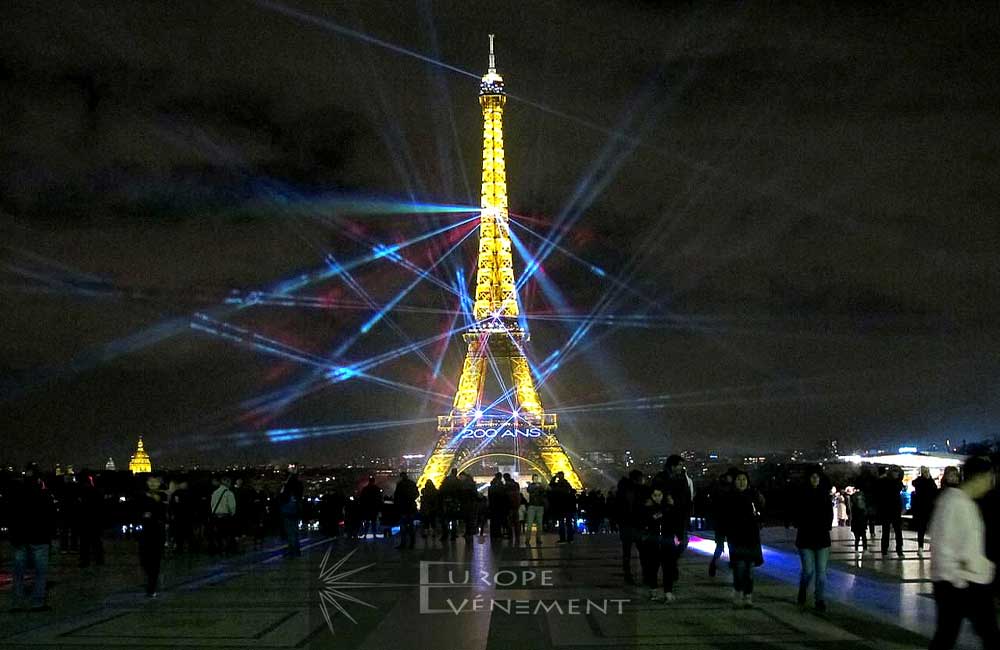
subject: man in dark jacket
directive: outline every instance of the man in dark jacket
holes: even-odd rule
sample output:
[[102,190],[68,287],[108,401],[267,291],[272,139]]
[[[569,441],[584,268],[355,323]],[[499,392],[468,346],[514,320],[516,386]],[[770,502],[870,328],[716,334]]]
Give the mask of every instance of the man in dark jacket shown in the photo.
[[732,469],[720,476],[710,494],[710,512],[713,518],[713,528],[716,546],[708,570],[709,576],[714,577],[717,573],[718,562],[722,556],[727,539],[725,525],[728,500],[734,491],[733,483],[736,471]]
[[478,487],[472,475],[462,471],[459,475],[461,487],[460,495],[461,511],[462,518],[464,522],[464,534],[466,541],[470,543],[475,534],[478,529],[479,506],[478,493]]
[[576,521],[576,495],[575,491],[566,479],[564,472],[560,471],[555,475],[550,483],[550,503],[553,513],[558,525],[559,539],[556,543],[572,543],[574,538]]
[[457,468],[452,468],[451,472],[442,482],[439,493],[441,505],[441,518],[442,526],[441,541],[457,539],[459,522],[462,518],[462,505],[463,483],[459,477]]
[[547,497],[547,490],[537,474],[533,474],[531,483],[527,486],[528,500],[528,504],[526,514],[525,530],[526,536],[526,545],[530,542],[532,525],[535,524],[535,542],[537,546],[541,546],[541,535],[543,531],[544,519]]
[[676,454],[668,457],[663,470],[654,477],[652,484],[653,489],[659,487],[664,490],[665,495],[671,496],[673,524],[678,543],[677,550],[679,555],[688,545],[688,529],[692,512],[692,505],[693,499],[682,457]]
[[511,532],[511,537],[515,545],[520,545],[520,539],[521,533],[520,529],[519,512],[521,501],[521,496],[520,485],[512,477],[509,473],[503,473],[504,485],[504,490],[508,499],[508,504],[506,518],[506,526]]
[[414,520],[417,510],[418,489],[415,482],[410,479],[405,471],[399,473],[399,479],[394,493],[393,501],[400,519],[400,542],[397,549],[414,548],[416,535],[415,534]]
[[84,471],[80,489],[79,518],[80,545],[79,566],[83,568],[88,567],[92,559],[96,565],[100,566],[104,564],[104,551],[102,537],[104,520],[103,503],[103,496],[96,484],[93,474]]
[[490,539],[497,540],[503,538],[506,532],[510,502],[504,483],[502,474],[497,472],[487,489],[490,524]]
[[912,481],[913,491],[911,505],[911,511],[914,527],[917,533],[918,547],[918,554],[922,554],[926,531],[935,502],[938,490],[937,484],[930,476],[930,470],[926,467],[921,467],[919,476]]
[[303,484],[298,478],[298,468],[294,465],[290,465],[284,482],[280,490],[278,499],[284,532],[287,541],[286,556],[291,557],[299,557],[301,553],[299,538],[299,524],[302,514],[304,490]]
[[379,528],[379,517],[382,512],[383,504],[383,494],[382,489],[377,486],[374,476],[369,476],[367,484],[361,490],[358,498],[362,522],[362,537],[366,538],[369,530],[371,531],[373,540],[376,538]]
[[25,573],[29,560],[35,571],[34,585],[31,596],[30,611],[45,611],[49,609],[46,603],[46,586],[51,540],[55,533],[55,506],[51,492],[38,474],[37,465],[31,463],[26,466],[22,482],[15,491],[11,502],[10,538],[14,554],[12,604],[14,611],[23,611]]
[[894,531],[896,543],[896,555],[903,558],[902,515],[902,508],[901,493],[903,486],[901,479],[901,471],[894,467],[888,470],[885,476],[879,479],[876,484],[877,511],[882,523],[881,544],[881,552],[883,556],[888,555],[890,530]]
[[622,568],[625,584],[635,585],[631,567],[632,547],[638,546],[640,521],[645,496],[642,484],[642,471],[634,470],[618,482],[616,494],[616,511],[620,523],[619,534],[622,547]]

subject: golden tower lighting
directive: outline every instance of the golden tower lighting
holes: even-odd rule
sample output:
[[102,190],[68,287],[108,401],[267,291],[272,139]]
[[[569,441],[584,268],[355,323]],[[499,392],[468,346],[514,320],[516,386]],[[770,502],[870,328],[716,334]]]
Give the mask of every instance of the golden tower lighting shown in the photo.
[[[561,470],[573,487],[580,489],[581,483],[565,451],[556,438],[557,419],[555,414],[544,412],[523,347],[528,337],[516,322],[519,314],[508,217],[508,204],[503,133],[503,115],[506,99],[503,80],[496,70],[493,42],[494,36],[490,35],[489,67],[480,84],[479,101],[483,116],[483,141],[481,203],[476,281],[473,304],[474,326],[463,335],[467,351],[451,412],[438,418],[439,439],[425,466],[418,483],[422,489],[428,479],[438,486],[453,466],[463,468],[486,456],[502,456],[521,460],[543,475],[551,476]],[[510,401],[515,406],[508,412],[497,412],[482,400],[487,368],[508,368],[512,382]]]
[[136,453],[131,456],[129,464],[129,469],[133,474],[148,473],[152,472],[150,457],[144,449],[142,437],[140,436],[138,440]]

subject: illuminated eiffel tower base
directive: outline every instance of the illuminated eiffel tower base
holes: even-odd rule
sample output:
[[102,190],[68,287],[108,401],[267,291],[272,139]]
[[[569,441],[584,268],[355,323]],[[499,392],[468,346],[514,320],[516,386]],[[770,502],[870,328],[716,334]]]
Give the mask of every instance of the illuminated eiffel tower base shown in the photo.
[[[506,99],[503,80],[496,72],[491,34],[489,69],[481,81],[479,98],[484,120],[481,208],[476,288],[473,310],[475,325],[462,335],[468,350],[450,414],[438,416],[439,438],[417,483],[421,489],[429,479],[438,487],[453,467],[462,470],[488,458],[508,458],[549,479],[560,471],[574,488],[581,489],[581,483],[568,456],[556,437],[557,416],[543,411],[524,349],[528,336],[518,324],[519,311],[511,250],[503,142],[503,110]],[[511,386],[492,403],[483,404],[484,385],[489,372],[508,378]]]

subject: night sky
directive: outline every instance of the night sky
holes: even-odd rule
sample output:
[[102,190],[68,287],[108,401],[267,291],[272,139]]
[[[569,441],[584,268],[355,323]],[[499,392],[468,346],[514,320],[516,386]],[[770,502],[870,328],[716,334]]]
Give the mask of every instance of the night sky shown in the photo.
[[[312,464],[363,453],[426,452],[436,437],[432,423],[364,430],[366,423],[434,417],[459,376],[463,346],[457,337],[372,368],[372,380],[324,381],[268,410],[254,410],[253,398],[286,390],[314,375],[314,367],[244,343],[253,333],[346,367],[447,330],[460,301],[444,288],[474,265],[475,234],[433,271],[440,283],[423,280],[366,334],[361,327],[381,306],[415,281],[409,266],[427,268],[474,226],[466,224],[367,264],[292,292],[299,304],[219,307],[227,297],[275,287],[292,277],[370,255],[373,243],[398,244],[471,216],[428,206],[478,206],[481,123],[477,94],[492,31],[508,93],[505,132],[511,211],[515,221],[561,243],[541,266],[565,304],[534,279],[521,295],[531,329],[531,356],[539,364],[595,314],[541,392],[546,408],[561,414],[560,438],[575,451],[629,447],[638,454],[690,448],[791,448],[837,437],[843,447],[983,439],[1000,433],[1000,270],[1000,21],[979,2],[952,9],[853,5],[807,10],[774,5],[637,2],[188,2],[6,2],[0,31],[0,460],[122,465],[142,433],[155,463],[300,460]],[[358,424],[304,441],[269,440],[266,429]],[[200,313],[245,332],[242,342],[190,328]],[[515,229],[534,255],[542,241]]]

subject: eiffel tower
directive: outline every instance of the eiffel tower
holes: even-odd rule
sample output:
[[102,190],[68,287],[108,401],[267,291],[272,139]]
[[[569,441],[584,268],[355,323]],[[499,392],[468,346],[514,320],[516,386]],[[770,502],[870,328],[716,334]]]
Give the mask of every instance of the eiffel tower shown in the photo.
[[[421,489],[430,479],[437,487],[453,467],[463,470],[487,458],[503,458],[520,462],[547,479],[561,471],[573,488],[580,489],[581,483],[565,451],[556,438],[557,416],[543,410],[525,353],[525,344],[529,337],[517,322],[519,314],[508,217],[508,205],[503,142],[503,111],[506,100],[503,79],[496,71],[493,43],[494,36],[490,35],[489,69],[481,80],[479,98],[484,121],[481,208],[476,286],[473,305],[474,325],[462,335],[468,349],[450,413],[438,417],[439,438],[417,483]],[[502,393],[492,403],[482,401],[488,372],[494,372]],[[504,387],[503,374],[510,378],[510,387]]]

